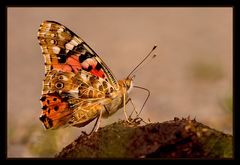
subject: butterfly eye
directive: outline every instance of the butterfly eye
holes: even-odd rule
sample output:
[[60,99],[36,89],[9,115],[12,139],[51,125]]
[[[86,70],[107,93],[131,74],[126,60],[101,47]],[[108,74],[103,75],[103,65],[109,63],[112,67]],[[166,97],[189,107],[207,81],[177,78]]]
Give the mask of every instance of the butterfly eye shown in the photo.
[[57,82],[55,85],[56,88],[59,89],[63,88],[64,86],[65,85],[61,82]]

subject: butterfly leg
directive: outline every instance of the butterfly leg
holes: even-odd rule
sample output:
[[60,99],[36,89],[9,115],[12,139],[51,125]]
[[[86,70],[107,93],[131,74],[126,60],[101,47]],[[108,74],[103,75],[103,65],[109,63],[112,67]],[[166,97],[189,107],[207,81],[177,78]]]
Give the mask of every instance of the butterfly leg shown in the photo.
[[124,113],[125,117],[128,123],[131,123],[128,118],[128,116],[126,112],[126,94],[123,94],[123,99]]
[[[100,116],[98,116],[94,125],[93,128],[89,134],[86,134],[89,136],[93,133],[96,127],[99,120]],[[96,130],[97,132],[97,129]]]
[[97,120],[98,120],[97,125],[95,132],[97,132],[100,126],[102,116],[103,110],[102,108],[100,111],[100,114]]
[[[130,101],[133,107],[134,108],[129,117],[129,121],[130,119],[132,123],[136,123],[137,124],[138,123],[139,125],[142,120],[146,125],[148,123],[145,121],[140,117],[139,116],[139,112],[137,111],[135,106],[131,98],[129,98],[127,102],[129,102]],[[133,112],[137,113],[136,114],[136,116],[133,120],[131,116],[132,116]]]
[[100,114],[97,118],[95,123],[90,133],[86,135],[90,136],[94,131],[94,129],[96,133],[97,132],[100,126],[101,119],[103,110],[101,108]]
[[137,111],[135,106],[131,98],[130,98],[128,99],[126,104],[130,101],[133,107],[133,110],[130,115],[129,117],[130,119],[134,111],[136,114],[137,115],[138,115],[138,111]]

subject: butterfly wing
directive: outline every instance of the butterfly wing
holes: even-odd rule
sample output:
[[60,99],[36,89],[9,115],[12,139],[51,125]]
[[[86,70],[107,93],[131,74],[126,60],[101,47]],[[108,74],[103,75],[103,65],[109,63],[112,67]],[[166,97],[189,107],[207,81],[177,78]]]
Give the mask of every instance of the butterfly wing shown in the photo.
[[82,127],[89,123],[100,115],[100,112],[105,110],[104,104],[106,104],[110,102],[112,100],[108,98],[98,99],[100,98],[93,98],[91,99],[74,99],[69,102],[74,101],[75,101],[74,108],[74,110],[72,114],[72,118],[68,121],[68,125],[70,125],[78,127]]
[[46,76],[43,82],[43,89],[41,101],[43,110],[40,119],[47,129],[53,129],[68,125],[79,126],[84,126],[93,120],[98,116],[100,111],[104,109],[104,104],[109,103],[110,99],[105,96],[119,88],[116,80],[108,67],[94,51],[79,37],[67,28],[59,23],[51,21],[45,21],[40,26],[38,34],[38,38],[45,61],[45,74]]
[[[43,108],[42,114],[40,117],[40,119],[43,123],[46,129],[56,129],[60,127],[73,126],[82,127],[86,125],[99,116],[100,111],[105,109],[104,108],[103,102],[107,102],[111,100],[107,99],[98,99],[100,98],[92,99],[78,99],[72,98],[67,101],[56,93],[52,93],[50,94],[46,94],[42,95],[41,99],[42,103],[42,110]],[[70,104],[73,103],[75,104]]]
[[67,120],[68,122],[72,117],[73,110],[70,108],[68,102],[67,102],[56,93],[48,93],[50,94],[46,94],[42,95],[41,100],[40,98],[42,105],[42,115],[40,116],[40,120],[41,120],[46,129],[53,129],[61,127],[67,124]]
[[66,27],[57,22],[51,21],[44,21],[40,26],[38,36],[39,43],[42,49],[42,53],[44,57],[45,61],[45,74],[46,74],[53,69],[60,70],[66,72],[72,72],[76,74],[80,70],[84,70],[98,77],[103,79],[109,83],[115,88],[113,89],[118,89],[119,87],[116,79],[110,70],[100,57],[97,55],[91,47],[87,45],[87,43]]

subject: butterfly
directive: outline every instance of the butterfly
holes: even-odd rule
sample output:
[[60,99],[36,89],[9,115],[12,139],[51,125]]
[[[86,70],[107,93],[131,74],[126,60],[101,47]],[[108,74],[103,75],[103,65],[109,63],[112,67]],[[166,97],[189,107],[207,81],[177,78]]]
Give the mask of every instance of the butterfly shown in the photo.
[[85,41],[63,25],[54,21],[44,21],[40,26],[38,33],[38,39],[45,62],[45,77],[43,81],[43,85],[42,94],[40,99],[42,108],[42,113],[39,118],[47,130],[48,129],[55,129],[68,126],[82,127],[88,124],[96,118],[108,117],[124,106],[125,117],[126,115],[126,102],[129,98],[129,94],[133,86],[133,77],[128,76],[126,79],[117,81],[112,72],[104,62],[90,46]]

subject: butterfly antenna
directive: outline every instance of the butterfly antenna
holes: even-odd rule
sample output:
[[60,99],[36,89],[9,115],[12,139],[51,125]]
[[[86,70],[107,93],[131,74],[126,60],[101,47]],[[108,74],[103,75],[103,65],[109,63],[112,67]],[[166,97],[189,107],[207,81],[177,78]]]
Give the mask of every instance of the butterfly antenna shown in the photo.
[[148,94],[144,102],[140,111],[137,115],[138,116],[139,116],[143,109],[150,95],[150,91],[148,89],[138,86],[134,86],[132,87],[138,88],[144,90],[148,92]]
[[[156,49],[157,45],[154,45],[154,47],[152,49],[144,59],[131,71],[127,77],[128,79],[134,71],[148,58],[155,49]],[[157,55],[152,56],[154,57]]]

